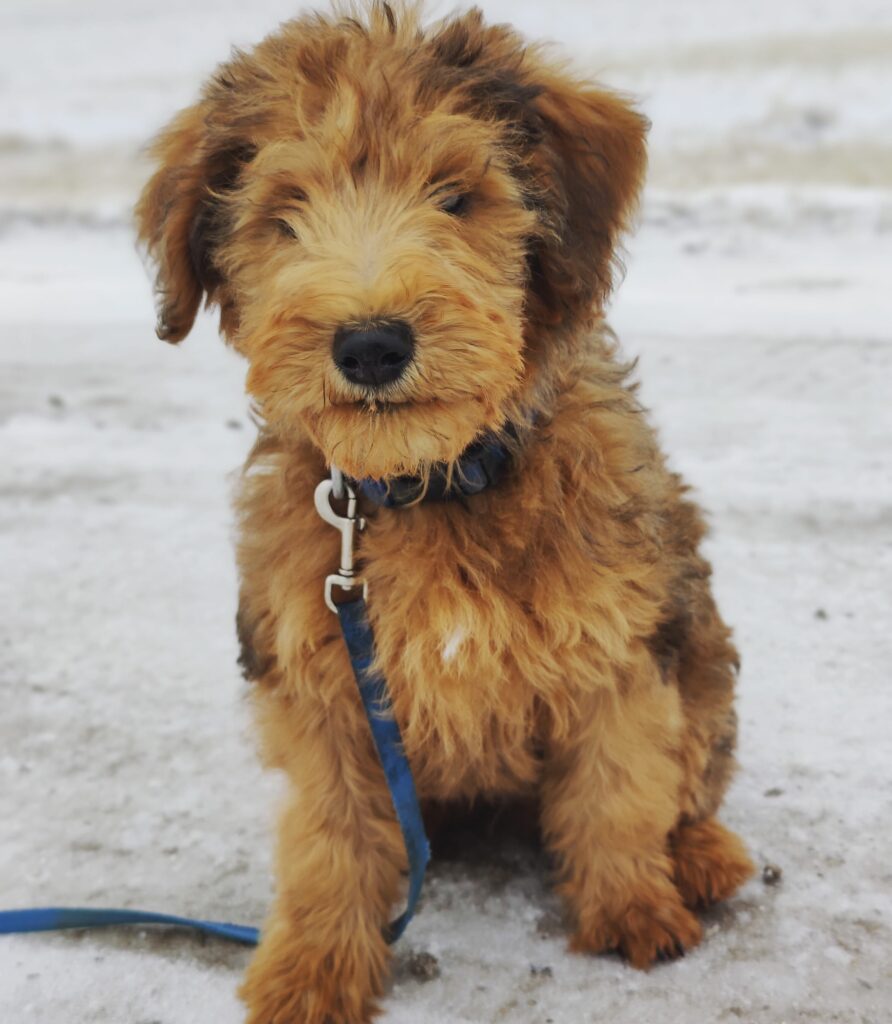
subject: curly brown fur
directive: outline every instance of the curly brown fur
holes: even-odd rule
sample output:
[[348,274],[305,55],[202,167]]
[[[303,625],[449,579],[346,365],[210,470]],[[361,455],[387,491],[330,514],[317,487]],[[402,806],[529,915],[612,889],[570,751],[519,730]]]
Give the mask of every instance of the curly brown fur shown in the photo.
[[[700,926],[690,908],[728,895],[752,869],[740,842],[713,820],[733,767],[735,651],[710,595],[710,567],[698,553],[704,525],[678,477],[669,472],[602,318],[618,240],[634,209],[645,166],[645,120],[616,94],[576,79],[506,26],[487,26],[476,11],[425,30],[414,13],[381,3],[362,15],[305,15],[218,69],[195,106],[181,113],[154,146],[158,168],[137,206],[140,234],[158,268],[159,336],[174,342],[187,335],[202,299],[219,308],[223,335],[249,362],[247,384],[264,424],[240,491],[240,637],[267,760],[287,773],[294,791],[280,831],[277,900],[242,991],[254,1024],[367,1021],[384,986],[389,954],[381,932],[400,894],[406,857],[334,616],[323,605],[321,580],[337,565],[338,538],[314,513],[313,490],[332,461],[351,475],[387,478],[452,462],[481,433],[521,424],[513,471],[499,486],[463,503],[424,503],[375,515],[360,543],[377,649],[421,797],[429,806],[471,801],[535,801],[581,950],[620,949],[639,967],[699,942]],[[376,391],[348,382],[331,359],[334,331],[385,318],[409,323],[417,336],[413,361],[401,378]]]

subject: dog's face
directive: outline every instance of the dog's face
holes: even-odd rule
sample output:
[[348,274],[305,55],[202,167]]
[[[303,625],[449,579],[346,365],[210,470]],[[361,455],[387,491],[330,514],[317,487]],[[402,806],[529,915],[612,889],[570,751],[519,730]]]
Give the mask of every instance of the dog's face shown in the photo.
[[518,409],[548,362],[548,345],[571,337],[594,316],[608,294],[613,247],[636,197],[644,165],[644,120],[611,94],[579,85],[542,62],[506,27],[485,27],[476,11],[425,35],[410,14],[398,18],[385,3],[373,8],[364,26],[351,19],[302,18],[217,71],[199,104],[181,114],[155,144],[160,168],[146,187],[137,210],[141,237],[158,265],[159,336],[175,342],[187,334],[203,296],[220,307],[223,334],[249,361],[248,388],[275,433],[308,433],[327,459],[352,475],[384,477],[421,471],[433,461],[452,461],[481,431],[497,428]]

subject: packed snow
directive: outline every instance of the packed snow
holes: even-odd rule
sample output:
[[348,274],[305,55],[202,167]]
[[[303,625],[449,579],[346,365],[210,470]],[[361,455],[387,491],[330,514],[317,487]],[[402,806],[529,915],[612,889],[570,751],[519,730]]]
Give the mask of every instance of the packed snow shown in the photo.
[[[892,627],[892,6],[878,0],[682,0],[595,4],[588,0],[485,0],[487,14],[568,46],[581,67],[636,96],[653,121],[651,179],[611,318],[629,355],[639,356],[643,393],[672,457],[710,511],[717,594],[742,648],[740,770],[722,816],[746,838],[761,871],[734,899],[708,915],[705,942],[683,960],[639,974],[615,958],[570,955],[541,862],[510,844],[432,866],[421,911],[396,949],[396,972],[382,1021],[387,1024],[796,1022],[878,1024],[892,1019],[892,874],[888,852],[892,815]],[[270,899],[271,829],[282,783],[258,769],[235,654],[231,487],[252,437],[240,362],[217,341],[211,317],[178,349],[155,341],[149,280],[135,253],[128,212],[146,169],[138,147],[183,103],[232,43],[249,44],[296,10],[283,0],[79,0],[5,0],[0,11],[0,908],[50,903],[132,906],[259,924]],[[234,991],[250,954],[244,948],[175,931],[133,929],[0,938],[0,1019],[11,1024],[236,1024],[242,1016]]]

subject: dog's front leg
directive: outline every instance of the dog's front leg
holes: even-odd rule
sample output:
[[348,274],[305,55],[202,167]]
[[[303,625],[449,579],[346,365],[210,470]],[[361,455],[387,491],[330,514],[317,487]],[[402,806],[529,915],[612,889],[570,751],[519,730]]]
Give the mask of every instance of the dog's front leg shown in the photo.
[[[240,993],[248,1008],[247,1024],[363,1024],[376,1013],[376,997],[381,994],[389,952],[382,932],[397,897],[406,857],[387,788],[363,721],[339,731],[320,717],[314,735],[304,718],[284,764],[293,784],[293,794],[280,824],[276,901]],[[271,720],[266,728],[288,732],[288,721]]]
[[593,696],[575,733],[552,743],[542,791],[542,826],[561,873],[560,888],[576,924],[572,947],[580,951],[620,950],[636,967],[645,967],[656,959],[677,956],[700,940],[700,924],[685,906],[673,882],[673,865],[667,850],[667,837],[678,819],[681,772],[677,755],[682,726],[677,691],[648,676],[646,667],[642,677],[628,685]]

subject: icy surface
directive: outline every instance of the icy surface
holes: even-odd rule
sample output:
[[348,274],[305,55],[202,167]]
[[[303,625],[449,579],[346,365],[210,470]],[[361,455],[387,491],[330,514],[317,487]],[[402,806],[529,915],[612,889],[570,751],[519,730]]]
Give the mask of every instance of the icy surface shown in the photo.
[[[717,592],[742,649],[740,772],[723,817],[745,836],[759,862],[783,869],[779,885],[756,880],[708,919],[704,944],[683,961],[638,974],[615,959],[568,955],[540,866],[510,847],[477,862],[434,866],[421,912],[397,950],[397,975],[383,1020],[392,1024],[746,1021],[876,1024],[892,1019],[890,670],[892,649],[892,5],[878,2],[640,0],[623,5],[492,0],[488,13],[571,46],[583,65],[638,96],[653,121],[651,183],[612,318],[629,354],[639,355],[645,397],[676,465],[687,474],[711,513]],[[269,898],[269,832],[280,783],[257,768],[235,662],[231,482],[251,441],[240,363],[217,342],[209,319],[178,349],[155,342],[148,279],[134,253],[126,213],[144,172],[138,148],[236,42],[248,44],[295,10],[285,2],[138,0],[5,0],[0,13],[0,907],[55,902],[136,906],[260,923]],[[0,939],[0,1021],[48,1024],[235,1024],[241,1017],[234,991],[249,954],[241,948],[174,932],[129,931]],[[413,950],[437,957],[440,977],[426,981],[411,970]]]

